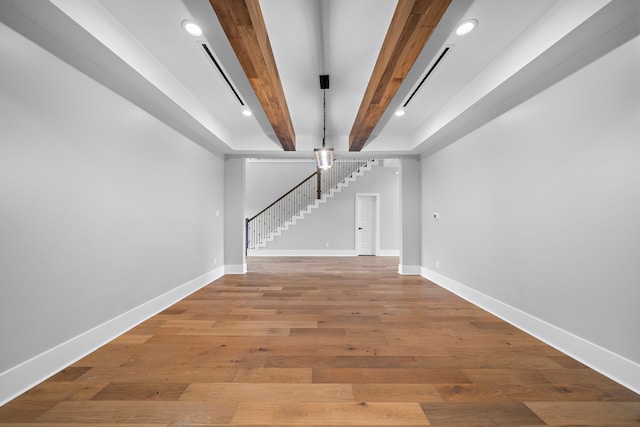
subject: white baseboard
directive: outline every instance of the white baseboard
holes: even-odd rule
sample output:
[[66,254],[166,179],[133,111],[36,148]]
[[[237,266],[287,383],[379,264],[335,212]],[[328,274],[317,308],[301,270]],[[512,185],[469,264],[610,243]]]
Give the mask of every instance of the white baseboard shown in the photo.
[[[358,256],[356,250],[277,250],[255,249],[253,250],[248,250],[248,256],[331,256],[335,257],[352,256]],[[375,256],[399,256],[399,250],[384,250],[377,250]],[[416,274],[420,275],[419,270]]]
[[336,257],[357,256],[356,250],[266,250],[261,249],[257,250],[248,250],[248,256],[282,256],[293,257],[297,256],[304,257],[319,257],[323,256],[332,257]]
[[425,278],[465,299],[475,305],[493,314],[595,370],[635,392],[640,394],[640,364],[636,363],[560,328],[535,317],[429,269],[422,267],[421,275]]
[[398,273],[402,275],[421,275],[421,268],[420,266],[412,265],[405,265],[399,264],[398,269]]
[[144,321],[162,311],[215,280],[224,275],[224,268],[220,267],[202,275],[151,300],[44,352],[0,374],[0,407],[4,404],[105,344],[109,342]]
[[226,265],[225,268],[225,274],[246,274],[247,272],[247,264],[245,263],[241,265]]
[[398,257],[399,255],[399,250],[386,250],[380,249],[376,251],[376,256],[393,256]]

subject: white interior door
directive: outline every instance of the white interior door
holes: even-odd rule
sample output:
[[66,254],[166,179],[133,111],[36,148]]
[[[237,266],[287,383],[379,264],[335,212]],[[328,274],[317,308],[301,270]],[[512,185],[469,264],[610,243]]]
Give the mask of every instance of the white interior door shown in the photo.
[[376,195],[357,195],[356,204],[356,249],[358,255],[375,255],[376,247],[376,205],[377,199]]

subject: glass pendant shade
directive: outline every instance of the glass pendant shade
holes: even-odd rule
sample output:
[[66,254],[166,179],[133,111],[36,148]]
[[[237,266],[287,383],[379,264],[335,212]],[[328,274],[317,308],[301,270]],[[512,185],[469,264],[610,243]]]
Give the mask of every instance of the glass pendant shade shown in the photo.
[[328,148],[322,147],[324,148],[318,148],[314,149],[318,169],[328,169],[332,167],[333,163],[333,148]]

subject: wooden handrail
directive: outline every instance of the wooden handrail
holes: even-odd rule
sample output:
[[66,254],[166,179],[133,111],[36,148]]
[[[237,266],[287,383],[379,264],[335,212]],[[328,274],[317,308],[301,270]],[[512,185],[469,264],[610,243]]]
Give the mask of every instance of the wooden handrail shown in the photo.
[[272,203],[257,214],[248,220],[249,222],[253,220],[261,214],[263,213],[293,192],[299,187],[306,183],[309,180],[319,173],[316,171],[299,183],[286,193]]

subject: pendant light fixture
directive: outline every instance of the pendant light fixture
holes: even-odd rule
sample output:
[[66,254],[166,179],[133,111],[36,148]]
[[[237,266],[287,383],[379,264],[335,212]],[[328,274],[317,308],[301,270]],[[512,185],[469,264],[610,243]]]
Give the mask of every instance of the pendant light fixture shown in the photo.
[[324,170],[332,167],[333,163],[333,148],[325,148],[326,126],[326,90],[329,89],[329,75],[320,75],[320,87],[323,92],[323,129],[322,148],[316,148],[314,151],[318,169]]

